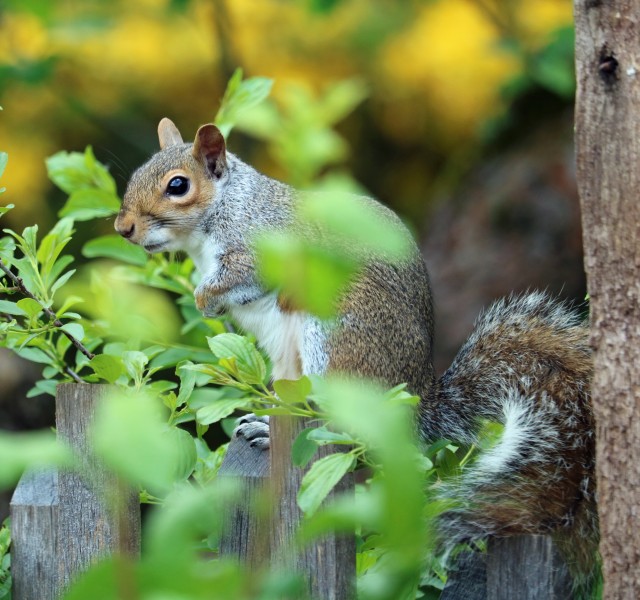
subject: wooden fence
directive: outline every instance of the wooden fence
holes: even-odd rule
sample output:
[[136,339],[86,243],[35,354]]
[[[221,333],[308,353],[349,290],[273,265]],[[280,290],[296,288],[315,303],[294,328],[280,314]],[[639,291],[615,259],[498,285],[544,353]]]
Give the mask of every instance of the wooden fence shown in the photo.
[[[24,475],[16,489],[11,504],[13,599],[18,600],[56,600],[75,576],[101,557],[114,552],[136,556],[140,547],[140,511],[136,492],[118,486],[111,475],[87,456],[88,432],[96,407],[109,387],[84,384],[65,384],[58,387],[56,402],[56,423],[58,432],[84,460],[84,475],[49,470]],[[272,449],[270,453],[253,448],[241,438],[232,441],[220,471],[221,476],[242,478],[245,485],[244,504],[229,515],[230,522],[221,541],[221,552],[241,559],[256,567],[278,556],[278,562],[306,575],[312,597],[323,600],[348,600],[354,597],[355,559],[354,536],[329,535],[301,554],[294,554],[288,541],[301,516],[296,503],[296,495],[302,473],[289,464],[290,446],[302,422],[278,417],[272,424]],[[497,600],[570,599],[568,576],[548,536],[521,536],[490,541],[487,554],[470,554],[460,558],[458,571],[451,574],[441,600]],[[258,523],[249,509],[254,492],[268,485],[277,492],[278,505],[270,524]],[[116,495],[123,510],[118,516],[107,510],[101,500],[104,490]],[[342,492],[354,484],[349,476],[340,485]]]

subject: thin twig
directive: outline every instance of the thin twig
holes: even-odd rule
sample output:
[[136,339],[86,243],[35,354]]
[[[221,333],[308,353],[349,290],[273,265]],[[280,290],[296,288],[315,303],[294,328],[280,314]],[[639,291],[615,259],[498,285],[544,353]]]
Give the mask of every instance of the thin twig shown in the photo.
[[[37,302],[41,307],[46,315],[50,318],[52,323],[55,327],[62,328],[63,324],[57,317],[54,312],[47,307],[26,288],[22,279],[16,275],[6,266],[4,262],[0,258],[0,268],[11,280],[21,293]],[[88,358],[92,359],[94,356],[79,340],[65,330],[61,328],[60,330],[71,342],[74,346]]]
[[79,376],[78,374],[69,367],[65,365],[64,370],[73,379],[78,383],[85,383]]

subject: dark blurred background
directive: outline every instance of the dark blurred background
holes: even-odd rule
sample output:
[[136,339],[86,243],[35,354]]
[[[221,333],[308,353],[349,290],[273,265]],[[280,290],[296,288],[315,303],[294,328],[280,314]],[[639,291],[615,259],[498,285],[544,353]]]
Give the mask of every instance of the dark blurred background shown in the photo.
[[[572,107],[574,90],[572,0],[298,0],[64,0],[4,0],[0,16],[0,149],[9,153],[3,201],[17,205],[2,224],[17,229],[36,222],[44,231],[53,223],[64,198],[47,180],[44,158],[60,149],[81,150],[91,143],[98,159],[109,165],[122,192],[130,172],[157,149],[156,125],[160,117],[169,115],[190,138],[198,125],[213,119],[231,72],[240,65],[247,76],[266,76],[275,79],[272,99],[281,110],[305,119],[304,106],[289,93],[293,84],[310,97],[320,96],[341,80],[355,78],[368,95],[337,127],[351,151],[341,154],[341,162],[371,194],[398,211],[417,234],[432,277],[437,310],[437,369],[445,369],[484,305],[507,293],[538,287],[579,302],[584,296],[579,210],[574,177],[572,135]],[[50,397],[26,399],[25,394],[40,369],[2,351],[0,355],[0,428],[18,430],[52,425],[52,401]],[[244,133],[232,133],[229,148],[272,177],[287,175],[272,147]],[[76,245],[112,228],[107,221],[82,227]]]

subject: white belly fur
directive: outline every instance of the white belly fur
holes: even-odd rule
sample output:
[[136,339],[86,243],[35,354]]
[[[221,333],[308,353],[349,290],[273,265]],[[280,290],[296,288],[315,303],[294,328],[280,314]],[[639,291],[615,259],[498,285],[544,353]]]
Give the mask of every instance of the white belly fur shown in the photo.
[[268,354],[273,364],[273,379],[298,379],[303,373],[303,353],[305,322],[309,317],[302,313],[284,313],[277,304],[277,298],[275,294],[270,294],[258,300],[245,305],[234,305],[229,307],[229,311],[243,329],[255,336],[258,343]]

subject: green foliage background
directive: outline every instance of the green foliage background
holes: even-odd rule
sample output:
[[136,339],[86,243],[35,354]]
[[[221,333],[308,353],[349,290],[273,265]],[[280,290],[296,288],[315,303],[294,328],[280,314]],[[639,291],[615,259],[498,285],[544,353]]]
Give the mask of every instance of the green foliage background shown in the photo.
[[[0,172],[14,211],[0,210],[5,233],[0,239],[0,259],[31,293],[28,297],[7,274],[0,276],[0,345],[42,366],[42,376],[28,395],[54,394],[57,382],[79,380],[116,386],[94,431],[94,452],[122,478],[140,489],[142,501],[156,505],[145,527],[144,556],[131,566],[114,557],[97,565],[68,593],[67,598],[115,598],[119,571],[133,568],[137,598],[301,598],[299,578],[272,568],[259,573],[215,556],[221,525],[211,507],[232,506],[242,492],[216,478],[235,415],[242,411],[314,417],[317,426],[305,430],[294,445],[292,460],[298,466],[310,465],[320,444],[348,445],[350,450],[312,463],[297,500],[307,516],[297,542],[308,544],[327,530],[352,527],[357,533],[359,598],[437,597],[447,573],[432,553],[431,521],[444,507],[424,493],[429,484],[460,472],[476,451],[442,442],[420,453],[413,441],[409,417],[417,400],[401,389],[386,391],[350,381],[309,379],[274,383],[277,396],[267,387],[270,365],[250,339],[231,333],[227,319],[203,319],[195,309],[192,296],[197,277],[190,259],[146,254],[112,233],[111,225],[128,172],[156,149],[154,123],[166,113],[188,129],[214,117],[240,155],[263,170],[298,186],[329,190],[343,207],[344,192],[363,191],[351,173],[419,226],[432,198],[457,185],[463,174],[485,154],[516,132],[567,107],[573,95],[571,5],[565,0],[475,2],[454,0],[401,3],[342,0],[302,2],[193,0],[62,3],[7,1],[0,12],[0,104],[0,148]],[[263,273],[272,285],[287,286],[298,303],[321,315],[330,316],[333,298],[359,266],[339,253],[310,248],[291,236],[262,240]],[[0,487],[11,487],[25,468],[52,464],[74,468],[76,458],[48,432],[13,434],[0,433]],[[387,238],[355,204],[349,218],[335,222],[330,201],[301,217],[319,220],[337,235],[375,246]],[[367,483],[358,486],[355,504],[343,498],[328,506],[322,501],[343,473],[362,469]],[[9,597],[9,528],[0,528],[0,599]],[[494,443],[501,433],[487,424],[487,443]],[[250,74],[271,76],[242,78],[238,63]],[[520,110],[534,96],[534,110]],[[59,152],[59,148],[86,148],[81,152]],[[391,251],[401,249],[401,241],[391,241]]]
[[[88,147],[84,153],[60,152],[47,159],[49,178],[69,196],[54,227],[41,237],[35,224],[18,233],[7,228],[0,242],[0,345],[42,366],[42,377],[28,395],[54,394],[58,382],[73,381],[113,384],[113,393],[101,406],[91,435],[94,455],[125,482],[139,488],[142,502],[158,505],[145,524],[143,557],[132,563],[120,557],[107,558],[91,569],[68,591],[65,598],[118,598],[123,570],[127,571],[133,597],[152,598],[171,593],[183,598],[301,598],[305,594],[298,574],[284,574],[275,567],[249,575],[245,566],[216,556],[224,509],[240,500],[238,484],[216,478],[227,444],[212,445],[208,429],[219,424],[228,435],[237,411],[311,418],[315,425],[304,430],[292,447],[292,463],[300,468],[310,465],[298,494],[298,504],[305,516],[295,544],[309,544],[329,530],[352,530],[358,535],[359,598],[416,598],[439,593],[447,574],[433,556],[432,518],[444,507],[426,496],[427,483],[464,468],[474,452],[442,442],[422,452],[414,441],[413,412],[418,399],[399,387],[386,391],[366,382],[332,378],[304,377],[296,381],[277,380],[269,389],[270,364],[249,338],[230,332],[227,319],[203,319],[194,308],[193,291],[197,278],[191,259],[147,254],[112,234],[89,240],[81,250],[88,262],[77,271],[67,250],[77,226],[115,214],[119,205],[113,178]],[[262,267],[286,291],[291,283],[273,265],[298,264],[311,288],[339,290],[359,268],[357,254],[346,270],[339,249],[349,242],[401,260],[407,244],[404,236],[380,235],[380,224],[357,203],[346,208],[359,227],[356,231],[312,204],[300,217],[321,225],[336,245],[310,260],[303,244],[279,238],[263,240]],[[0,487],[12,486],[25,469],[45,466],[78,469],[79,459],[49,432],[16,434],[0,432]],[[232,78],[216,120],[228,130],[268,96],[270,80],[243,80],[239,71]],[[324,164],[313,154],[303,169],[299,155],[284,165],[332,189],[340,201],[353,185],[344,173],[340,179],[318,178]],[[341,497],[327,504],[324,500],[343,475],[356,468],[368,473],[355,498]],[[8,532],[0,529],[0,594],[9,595]],[[334,297],[310,295],[297,298],[303,308],[330,316]],[[360,94],[341,88],[345,98],[335,119],[360,100]],[[346,446],[346,451],[315,459],[317,447],[328,444]],[[332,118],[315,123],[315,132],[331,131]],[[337,159],[327,153],[325,162]]]

